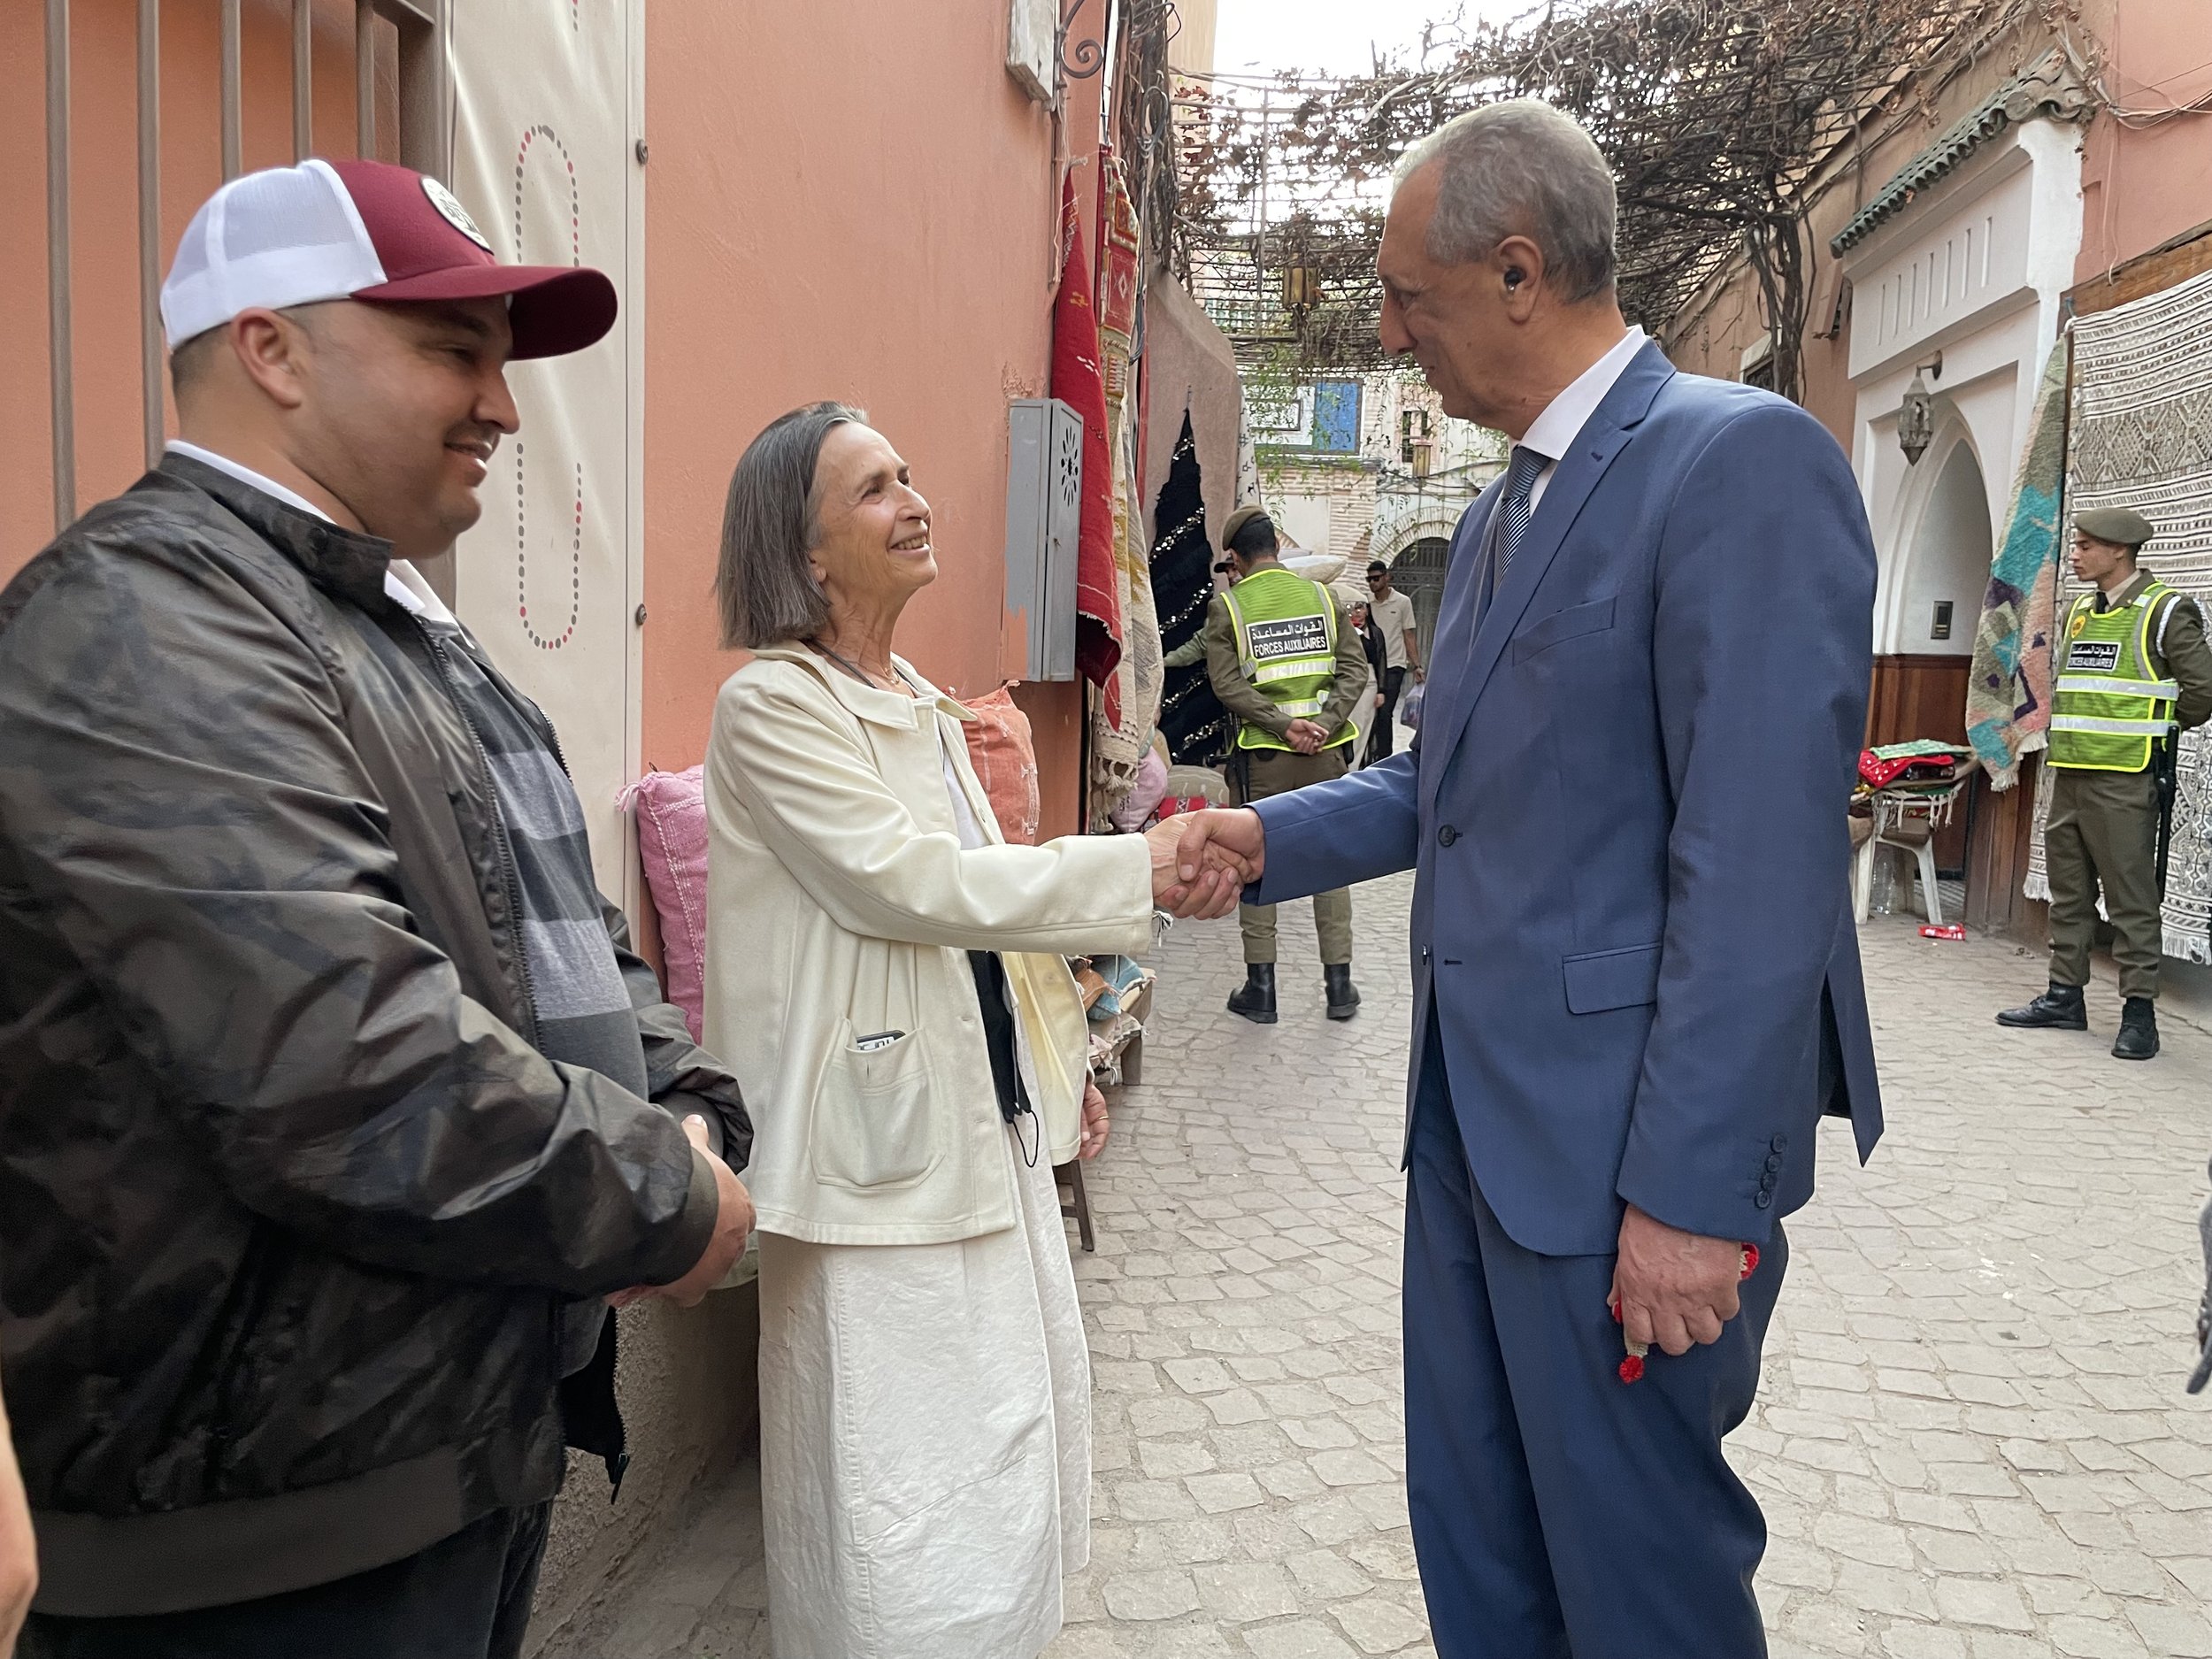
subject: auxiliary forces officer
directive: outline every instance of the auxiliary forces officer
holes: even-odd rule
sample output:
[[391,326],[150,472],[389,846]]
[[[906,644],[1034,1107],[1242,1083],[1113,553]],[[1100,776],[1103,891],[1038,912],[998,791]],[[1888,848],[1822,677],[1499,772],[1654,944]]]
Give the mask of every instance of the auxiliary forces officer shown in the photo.
[[[1240,725],[1231,757],[1232,785],[1240,805],[1340,776],[1346,771],[1356,731],[1348,717],[1369,674],[1362,641],[1327,588],[1282,566],[1274,524],[1259,506],[1246,506],[1230,514],[1222,537],[1232,587],[1211,602],[1203,634],[1209,677],[1218,700]],[[1231,1010],[1261,1025],[1276,1022],[1277,908],[1271,904],[1240,907],[1248,981],[1227,1000]],[[1351,979],[1352,932],[1350,890],[1340,887],[1313,899],[1329,1018],[1351,1019],[1361,1001]]]
[[2055,777],[2045,832],[2052,947],[2049,988],[2028,1004],[1997,1015],[2000,1025],[2085,1030],[2085,996],[2100,886],[2111,925],[2124,1010],[2113,1056],[2147,1061],[2159,1051],[2154,1008],[2162,951],[2161,835],[2170,802],[2174,735],[2212,718],[2212,653],[2197,603],[2136,567],[2139,550],[2154,534],[2153,525],[2131,510],[2098,509],[2078,515],[2071,565],[2078,579],[2093,587],[2069,607],[2062,630],[2047,753]]

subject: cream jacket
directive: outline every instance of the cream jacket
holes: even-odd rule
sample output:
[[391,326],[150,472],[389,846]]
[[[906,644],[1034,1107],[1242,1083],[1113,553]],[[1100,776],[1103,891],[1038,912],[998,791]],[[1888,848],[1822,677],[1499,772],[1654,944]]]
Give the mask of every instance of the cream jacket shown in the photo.
[[[725,683],[716,706],[705,787],[710,839],[704,1040],[741,1079],[757,1133],[747,1179],[763,1231],[823,1243],[926,1243],[962,1240],[1013,1225],[1019,1213],[967,950],[1002,952],[1019,1011],[1048,1156],[1059,1163],[1074,1155],[1087,1060],[1087,1026],[1079,995],[1061,954],[1141,953],[1151,946],[1149,849],[1141,837],[1067,837],[1037,848],[1003,844],[958,725],[974,717],[899,663],[922,695],[882,691],[849,678],[801,646],[765,649]],[[944,752],[990,845],[963,850],[946,786]],[[864,1051],[861,1038],[895,1038]]]

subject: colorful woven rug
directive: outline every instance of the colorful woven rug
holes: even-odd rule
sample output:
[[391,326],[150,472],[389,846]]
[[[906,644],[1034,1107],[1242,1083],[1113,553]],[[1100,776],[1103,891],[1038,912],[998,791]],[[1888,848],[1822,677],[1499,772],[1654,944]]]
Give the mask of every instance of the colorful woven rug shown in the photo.
[[1111,696],[1102,685],[1090,695],[1089,821],[1097,829],[1128,794],[1152,742],[1163,689],[1162,652],[1132,462],[1136,430],[1129,399],[1134,380],[1141,296],[1141,225],[1110,146],[1102,147],[1101,266],[1097,299],[1107,433],[1110,451],[1114,578],[1122,631],[1122,652],[1110,674]]
[[2023,756],[2045,747],[2049,714],[2055,592],[2067,538],[2062,532],[2069,344],[2062,336],[2048,357],[2038,390],[2002,539],[1997,548],[1977,631],[1966,706],[1966,733],[1995,788],[2014,787]]

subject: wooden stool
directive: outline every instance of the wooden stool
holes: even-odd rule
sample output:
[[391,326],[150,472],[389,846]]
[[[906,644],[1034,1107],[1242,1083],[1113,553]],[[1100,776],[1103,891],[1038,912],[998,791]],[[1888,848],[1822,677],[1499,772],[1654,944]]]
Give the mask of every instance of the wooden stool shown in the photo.
[[1095,1241],[1080,1158],[1056,1167],[1054,1172],[1056,1181],[1064,1179],[1071,1190],[1072,1202],[1061,1206],[1062,1217],[1076,1218],[1081,1248],[1087,1253],[1094,1253]]

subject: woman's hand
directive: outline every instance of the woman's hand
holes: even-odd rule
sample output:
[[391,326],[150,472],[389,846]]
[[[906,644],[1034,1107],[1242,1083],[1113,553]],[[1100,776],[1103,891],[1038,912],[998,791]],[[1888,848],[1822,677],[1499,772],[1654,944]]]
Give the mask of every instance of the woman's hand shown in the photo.
[[1081,1107],[1081,1125],[1078,1153],[1079,1157],[1087,1161],[1094,1158],[1106,1143],[1110,1132],[1109,1111],[1106,1101],[1095,1082],[1087,1079]]
[[1150,850],[1154,903],[1184,919],[1216,919],[1236,909],[1244,884],[1257,873],[1224,848],[1217,856],[1190,868],[1187,877],[1179,866],[1184,833],[1192,820],[1187,814],[1163,820],[1143,833]]

